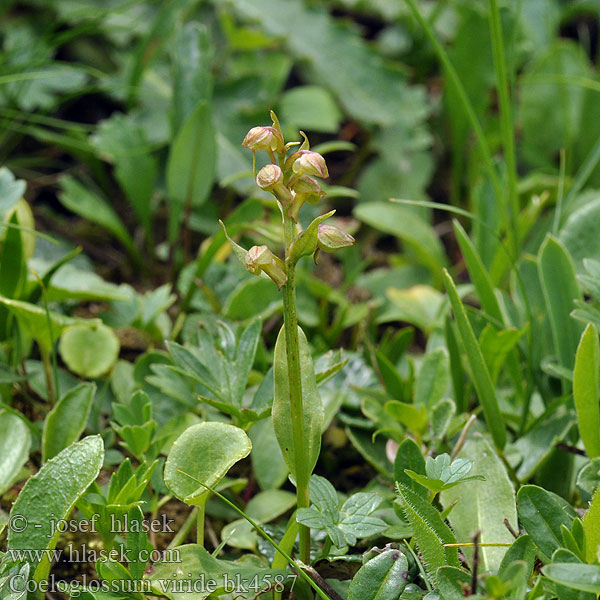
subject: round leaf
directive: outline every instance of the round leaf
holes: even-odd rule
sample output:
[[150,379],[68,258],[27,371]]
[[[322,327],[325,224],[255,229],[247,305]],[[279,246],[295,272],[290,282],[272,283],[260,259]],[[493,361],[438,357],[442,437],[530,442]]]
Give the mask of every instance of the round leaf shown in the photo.
[[112,329],[100,323],[75,325],[66,329],[61,337],[59,349],[62,358],[72,372],[84,377],[93,378],[101,376],[111,369],[118,359],[120,346],[119,341]]
[[206,422],[189,427],[174,444],[165,465],[165,482],[174,495],[188,504],[201,505],[210,492],[204,485],[214,487],[234,464],[247,456],[251,450],[251,441],[243,430],[232,425],[215,422]]

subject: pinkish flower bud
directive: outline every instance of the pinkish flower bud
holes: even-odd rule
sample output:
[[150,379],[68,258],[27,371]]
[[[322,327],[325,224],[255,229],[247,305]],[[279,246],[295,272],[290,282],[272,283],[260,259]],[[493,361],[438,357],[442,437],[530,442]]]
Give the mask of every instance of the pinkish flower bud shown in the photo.
[[267,150],[276,151],[279,153],[283,152],[284,148],[284,141],[280,132],[274,127],[261,126],[257,127],[254,127],[247,133],[241,145],[254,151]]
[[268,164],[259,171],[256,178],[257,186],[266,191],[271,191],[277,185],[283,183],[283,173],[280,168],[280,167],[274,164]]
[[296,156],[296,157],[292,164],[292,169],[295,173],[323,178],[329,177],[328,169],[325,160],[322,155],[316,152],[308,150],[298,150],[292,157]]
[[260,246],[254,246],[248,250],[245,259],[245,264],[248,271],[253,274],[259,275],[263,272],[275,282],[279,289],[287,282],[287,276],[281,259],[274,255],[265,244]]
[[318,248],[326,252],[333,252],[342,248],[350,246],[354,244],[355,240],[351,235],[335,226],[324,224],[320,224],[318,227]]

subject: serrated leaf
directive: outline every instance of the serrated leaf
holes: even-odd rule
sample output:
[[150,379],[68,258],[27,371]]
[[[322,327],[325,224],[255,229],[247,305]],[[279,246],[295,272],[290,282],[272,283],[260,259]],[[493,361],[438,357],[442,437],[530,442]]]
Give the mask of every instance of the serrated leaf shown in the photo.
[[445,524],[437,510],[422,498],[400,482],[397,486],[399,502],[407,520],[411,526],[414,538],[419,548],[429,576],[433,581],[437,583],[437,568],[446,565],[460,567],[457,548],[444,547],[444,544],[456,543],[456,539],[449,527]]

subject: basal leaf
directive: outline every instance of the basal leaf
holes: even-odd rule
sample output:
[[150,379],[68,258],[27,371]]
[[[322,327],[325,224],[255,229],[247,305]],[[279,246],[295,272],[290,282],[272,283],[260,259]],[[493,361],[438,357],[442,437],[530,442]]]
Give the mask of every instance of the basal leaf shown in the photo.
[[303,465],[304,474],[307,478],[314,468],[319,455],[321,443],[321,427],[324,417],[324,411],[317,388],[312,358],[306,337],[299,327],[298,331],[304,422],[304,438],[305,446],[302,450],[302,457],[296,456],[295,452],[290,404],[290,385],[286,350],[285,331],[283,326],[279,333],[275,347],[274,370],[274,397],[272,413],[275,433],[290,471],[297,480],[299,478],[298,465]]

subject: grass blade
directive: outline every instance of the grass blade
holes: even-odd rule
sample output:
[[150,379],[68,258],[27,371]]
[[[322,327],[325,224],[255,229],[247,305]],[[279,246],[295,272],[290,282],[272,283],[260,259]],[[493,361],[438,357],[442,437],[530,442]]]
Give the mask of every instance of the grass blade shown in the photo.
[[499,407],[493,384],[479,345],[467,316],[465,309],[461,301],[454,283],[448,272],[444,268],[443,279],[457,323],[459,334],[463,344],[471,370],[477,395],[482,406],[485,419],[495,444],[499,449],[503,448],[506,442],[506,428]]

